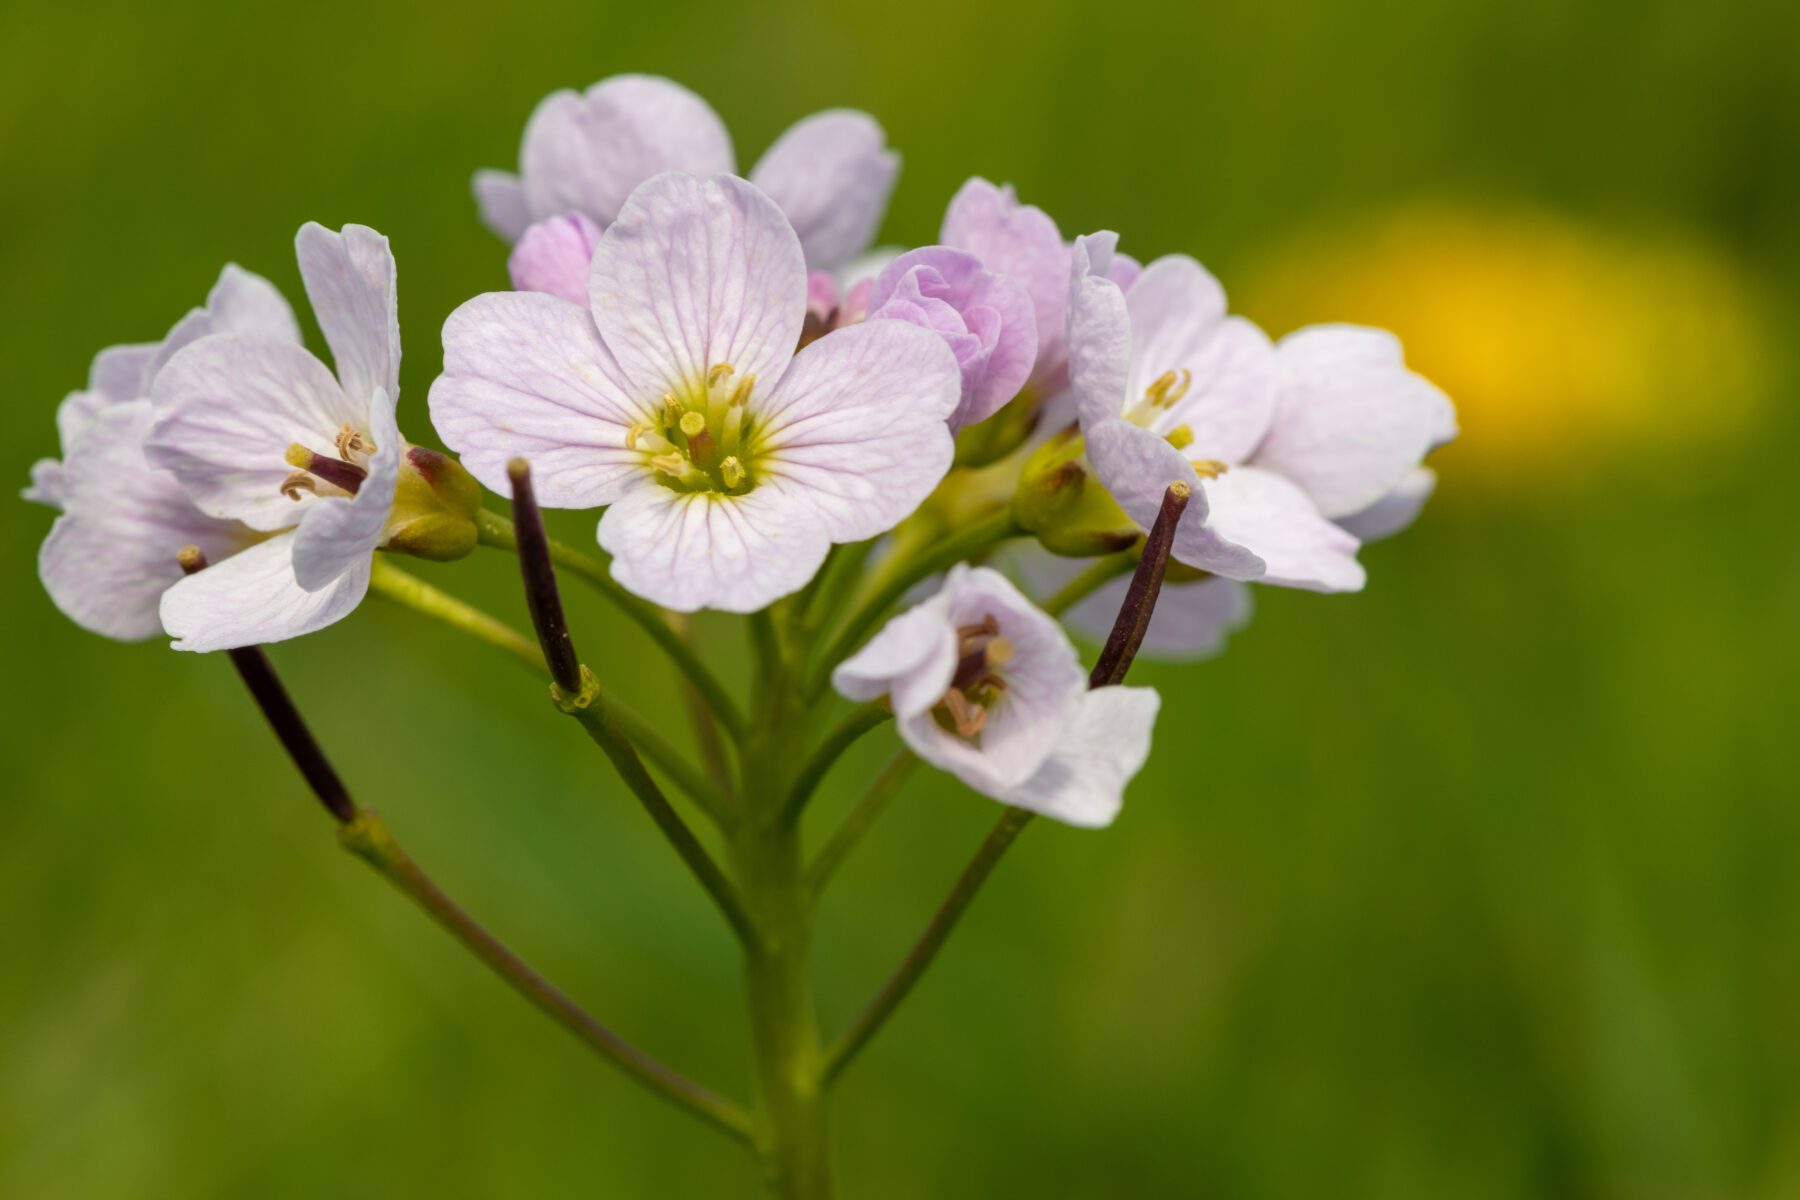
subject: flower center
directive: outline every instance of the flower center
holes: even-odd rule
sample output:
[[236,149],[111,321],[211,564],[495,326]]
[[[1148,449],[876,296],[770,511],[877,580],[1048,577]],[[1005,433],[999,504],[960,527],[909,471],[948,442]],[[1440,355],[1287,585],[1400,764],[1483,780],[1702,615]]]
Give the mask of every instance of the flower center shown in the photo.
[[356,494],[367,475],[366,462],[377,448],[366,436],[346,423],[335,437],[335,445],[340,457],[321,455],[298,443],[290,444],[284,460],[295,469],[282,483],[280,491],[291,500],[298,501],[305,494],[323,495]]
[[[1154,429],[1188,393],[1192,384],[1191,372],[1186,368],[1164,372],[1146,388],[1144,397],[1125,412],[1125,419],[1145,428]],[[1183,450],[1194,442],[1196,436],[1191,426],[1184,421],[1162,435],[1176,450]],[[1191,460],[1196,471],[1202,478],[1215,479],[1229,470],[1229,465],[1218,460]]]
[[658,481],[677,491],[741,495],[755,488],[754,418],[748,408],[757,377],[752,373],[739,377],[731,363],[716,363],[707,370],[704,380],[679,397],[672,392],[663,395],[653,414],[644,416],[627,430],[625,447],[641,452]]
[[999,671],[1013,658],[1014,648],[1010,640],[1000,634],[997,619],[990,612],[978,623],[962,626],[957,629],[959,657],[956,673],[933,715],[940,727],[966,739],[975,739],[984,728],[991,710],[1005,692],[1007,686]]

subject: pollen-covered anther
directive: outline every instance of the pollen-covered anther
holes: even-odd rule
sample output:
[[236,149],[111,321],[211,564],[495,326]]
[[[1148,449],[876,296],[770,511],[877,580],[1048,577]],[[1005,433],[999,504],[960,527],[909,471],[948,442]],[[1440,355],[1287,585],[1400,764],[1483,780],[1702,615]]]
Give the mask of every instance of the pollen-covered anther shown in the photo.
[[962,691],[953,687],[946,691],[942,702],[956,733],[963,738],[971,738],[979,734],[985,726],[989,714],[986,707],[969,699]]
[[280,492],[292,501],[299,501],[303,494],[317,494],[317,488],[315,478],[304,470],[297,470],[288,475],[280,487]]
[[729,363],[720,362],[710,367],[707,374],[707,382],[709,387],[717,386],[721,379],[734,374],[735,368]]
[[1153,407],[1166,408],[1172,406],[1185,396],[1191,387],[1192,379],[1191,373],[1186,367],[1178,370],[1166,371],[1146,388],[1145,398]]
[[339,458],[354,463],[357,455],[372,455],[377,448],[366,436],[346,422],[337,435],[335,443]]
[[728,489],[735,489],[745,480],[746,472],[739,459],[735,456],[726,456],[719,465],[720,476]]
[[757,379],[756,374],[752,372],[745,375],[738,383],[734,389],[729,400],[729,405],[733,407],[740,407],[748,403]]
[[1178,450],[1183,449],[1192,443],[1195,435],[1190,425],[1184,423],[1167,432],[1164,439],[1174,448]]
[[1205,479],[1216,479],[1228,472],[1230,468],[1228,464],[1216,460],[1205,459],[1201,460],[1191,460],[1191,464],[1198,476]]

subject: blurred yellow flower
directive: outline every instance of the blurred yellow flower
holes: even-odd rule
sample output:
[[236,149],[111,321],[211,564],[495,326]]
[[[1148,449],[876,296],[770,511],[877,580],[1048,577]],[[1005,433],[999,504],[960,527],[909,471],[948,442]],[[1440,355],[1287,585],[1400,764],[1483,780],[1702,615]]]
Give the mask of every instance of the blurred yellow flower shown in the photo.
[[1402,337],[1410,365],[1444,388],[1456,403],[1463,436],[1432,459],[1453,491],[1459,483],[1512,487],[1522,479],[1579,483],[1609,464],[1635,461],[1674,467],[1706,447],[1744,433],[1770,375],[1768,346],[1751,283],[1729,258],[1688,236],[1613,232],[1544,212],[1434,204],[1302,235],[1250,265],[1237,289],[1238,307],[1276,334],[1319,321],[1346,321],[1386,327]]

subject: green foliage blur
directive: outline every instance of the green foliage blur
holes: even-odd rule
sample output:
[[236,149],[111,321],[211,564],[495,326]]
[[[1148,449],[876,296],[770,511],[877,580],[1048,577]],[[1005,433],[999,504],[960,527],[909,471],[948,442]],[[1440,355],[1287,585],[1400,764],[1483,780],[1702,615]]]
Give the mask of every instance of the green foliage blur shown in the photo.
[[[1259,590],[1256,620],[1216,662],[1139,668],[1165,695],[1158,751],[1108,833],[1034,826],[919,991],[836,1094],[842,1193],[857,1200],[981,1197],[1784,1197],[1800,1195],[1800,552],[1793,326],[1800,309],[1800,7],[1772,0],[1112,3],[719,4],[16,2],[0,8],[0,312],[7,394],[0,480],[55,452],[53,409],[105,344],[158,338],[233,259],[300,297],[290,238],[304,220],[369,223],[391,236],[401,266],[405,427],[424,438],[441,321],[461,299],[505,285],[504,250],[475,220],[469,173],[514,164],[523,120],[544,93],[631,69],[675,76],[722,111],[746,165],[793,118],[835,104],[873,111],[907,158],[885,235],[927,243],[951,191],[971,173],[1012,181],[1072,233],[1110,226],[1138,256],[1193,252],[1235,289],[1300,243],[1363,253],[1358,224],[1429,200],[1472,215],[1529,211],[1593,233],[1598,261],[1675,238],[1731,277],[1743,304],[1724,318],[1758,364],[1724,429],[1708,371],[1631,391],[1635,441],[1581,415],[1562,378],[1619,317],[1607,304],[1554,303],[1556,355],[1488,320],[1463,331],[1500,364],[1547,363],[1464,411],[1465,440],[1442,457],[1442,490],[1415,530],[1365,551],[1372,585],[1353,598]],[[738,1149],[634,1088],[509,993],[334,842],[224,661],[100,641],[60,617],[29,569],[52,514],[5,502],[0,794],[0,1197],[748,1197]],[[348,781],[454,895],[606,1020],[682,1068],[741,1095],[746,1076],[731,942],[592,748],[513,664],[372,600],[349,622],[273,655]],[[994,817],[992,803],[921,774],[831,891],[820,931],[819,1006],[836,1028],[889,970]],[[585,594],[571,600],[577,645],[609,682],[684,736],[671,678],[626,624]],[[512,564],[487,553],[421,574],[522,625]],[[1455,319],[1476,291],[1452,255],[1416,306]],[[820,828],[892,747],[867,745],[832,777]],[[706,645],[735,677],[743,655],[724,622],[701,619]],[[559,536],[591,538],[592,516],[561,515]],[[1655,366],[1654,335],[1622,357]],[[1655,274],[1623,292],[1655,303]]]

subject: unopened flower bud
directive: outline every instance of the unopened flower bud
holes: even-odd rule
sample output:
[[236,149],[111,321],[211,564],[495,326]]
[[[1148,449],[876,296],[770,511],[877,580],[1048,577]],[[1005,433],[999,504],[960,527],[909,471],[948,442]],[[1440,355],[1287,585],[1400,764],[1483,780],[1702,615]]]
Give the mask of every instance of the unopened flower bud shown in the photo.
[[387,548],[434,561],[450,561],[467,556],[476,547],[478,534],[474,518],[481,505],[481,487],[455,459],[427,447],[413,446],[402,456],[399,478],[388,527]]
[[543,292],[584,305],[588,303],[588,279],[590,263],[602,231],[594,221],[578,211],[535,222],[520,238],[508,261],[509,273],[515,290]]
[[1053,553],[1073,557],[1086,557],[1114,552],[1131,546],[1142,535],[1139,528],[1090,473],[1082,458],[1083,444],[1080,434],[1072,428],[1050,439],[1032,455],[1023,469],[1012,502],[1015,519]]

